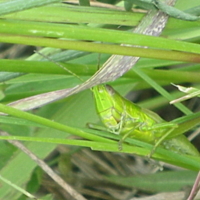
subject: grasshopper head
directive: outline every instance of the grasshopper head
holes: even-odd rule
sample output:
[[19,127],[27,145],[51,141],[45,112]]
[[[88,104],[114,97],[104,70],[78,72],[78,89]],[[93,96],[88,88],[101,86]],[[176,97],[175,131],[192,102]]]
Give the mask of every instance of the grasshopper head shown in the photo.
[[115,95],[116,93],[116,92],[111,86],[107,85],[105,85],[105,88],[107,92],[111,97]]
[[116,106],[116,105],[121,103],[121,97],[111,86],[107,85],[98,85],[92,88],[92,89],[94,97],[96,104],[96,106],[98,113],[105,110],[109,109]]
[[123,102],[122,98],[111,86],[107,85],[99,85],[92,88],[92,89],[94,96],[96,107],[97,112],[105,126],[111,129],[118,129],[119,123],[122,117],[123,109],[122,101]]
[[107,84],[106,86],[102,85],[99,85],[92,88],[92,89],[96,105],[97,112],[100,113],[105,110],[106,110],[112,107],[113,105],[112,100],[112,96],[115,91],[109,86]]

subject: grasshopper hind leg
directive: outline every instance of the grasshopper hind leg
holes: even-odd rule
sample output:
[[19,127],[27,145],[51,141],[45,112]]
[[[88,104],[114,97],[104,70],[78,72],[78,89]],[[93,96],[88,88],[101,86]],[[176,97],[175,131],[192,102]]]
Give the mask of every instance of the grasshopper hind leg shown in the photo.
[[171,133],[175,128],[172,128],[168,131],[156,142],[148,156],[150,158],[151,158],[155,151],[157,147],[163,143],[164,140],[165,142],[165,140]]
[[122,143],[124,142],[126,138],[130,136],[134,131],[135,130],[139,128],[141,126],[142,126],[140,122],[139,124],[138,124],[133,128],[130,130],[125,134],[123,136],[118,143],[118,147],[120,151],[124,148],[122,148]]

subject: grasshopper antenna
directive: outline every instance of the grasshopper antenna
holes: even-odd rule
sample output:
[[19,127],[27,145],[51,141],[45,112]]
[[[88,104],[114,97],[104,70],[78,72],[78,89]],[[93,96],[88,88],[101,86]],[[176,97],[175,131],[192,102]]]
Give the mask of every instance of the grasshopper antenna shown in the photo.
[[68,73],[72,75],[82,82],[84,82],[84,80],[76,74],[70,70],[63,66],[59,63],[55,61],[49,57],[40,52],[35,50],[34,52],[35,52],[41,56],[52,62],[58,66],[59,67],[63,69],[68,72]]

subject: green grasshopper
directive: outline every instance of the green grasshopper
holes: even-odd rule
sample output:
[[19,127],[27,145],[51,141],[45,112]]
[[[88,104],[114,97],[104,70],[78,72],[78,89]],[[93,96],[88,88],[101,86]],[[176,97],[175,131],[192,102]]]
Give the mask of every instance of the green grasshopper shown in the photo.
[[[169,134],[177,127],[177,124],[168,122],[165,121],[161,118],[155,113],[147,109],[142,108],[128,100],[124,98],[118,93],[109,85],[99,85],[92,88],[94,96],[96,107],[97,112],[100,117],[103,124],[107,127],[109,132],[122,135],[123,139],[128,137],[140,140],[151,144],[155,144],[155,148],[160,144],[165,148],[182,154],[199,155],[199,153],[196,149],[187,139],[184,135],[177,136],[171,139],[166,139]],[[154,152],[152,151],[150,155]]]
[[[198,151],[195,148],[187,139],[184,135],[183,135],[169,139],[167,138],[177,125],[178,124],[166,122],[155,113],[149,110],[142,108],[135,104],[124,98],[118,93],[109,85],[97,85],[91,89],[94,95],[96,105],[96,109],[99,116],[109,132],[123,136],[122,141],[127,137],[131,137],[148,143],[155,144],[155,148],[160,144],[166,148],[174,151],[179,152],[184,154],[199,155]],[[82,82],[85,82],[82,79],[70,70],[61,66],[56,63],[60,67],[61,67],[71,74],[77,78]],[[90,125],[91,129],[95,126]]]

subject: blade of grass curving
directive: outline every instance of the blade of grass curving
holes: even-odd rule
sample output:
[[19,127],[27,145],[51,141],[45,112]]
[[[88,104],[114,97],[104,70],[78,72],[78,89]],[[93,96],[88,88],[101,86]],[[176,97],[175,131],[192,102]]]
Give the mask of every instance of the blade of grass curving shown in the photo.
[[[54,101],[76,93],[85,89],[90,88],[96,85],[110,81],[112,81],[123,75],[126,72],[135,64],[136,64],[140,57],[113,55],[107,61],[100,70],[97,71],[92,77],[82,84],[70,89],[56,91],[49,93],[44,94],[44,99],[46,99],[46,101],[43,101],[39,106],[39,102],[34,104],[35,101],[39,101],[42,97],[37,95],[38,96],[27,98],[8,105],[11,106],[22,109],[24,106],[24,103],[28,104],[32,104],[31,108],[28,105],[28,109],[24,108],[24,110],[28,110],[37,107],[44,105],[49,101],[52,102]],[[164,12],[151,10],[143,19],[141,23],[139,25],[134,31],[135,33],[139,33],[156,36],[160,35],[160,34],[165,26],[167,21],[168,17]],[[174,0],[169,0],[167,1],[171,6],[176,1]]]

